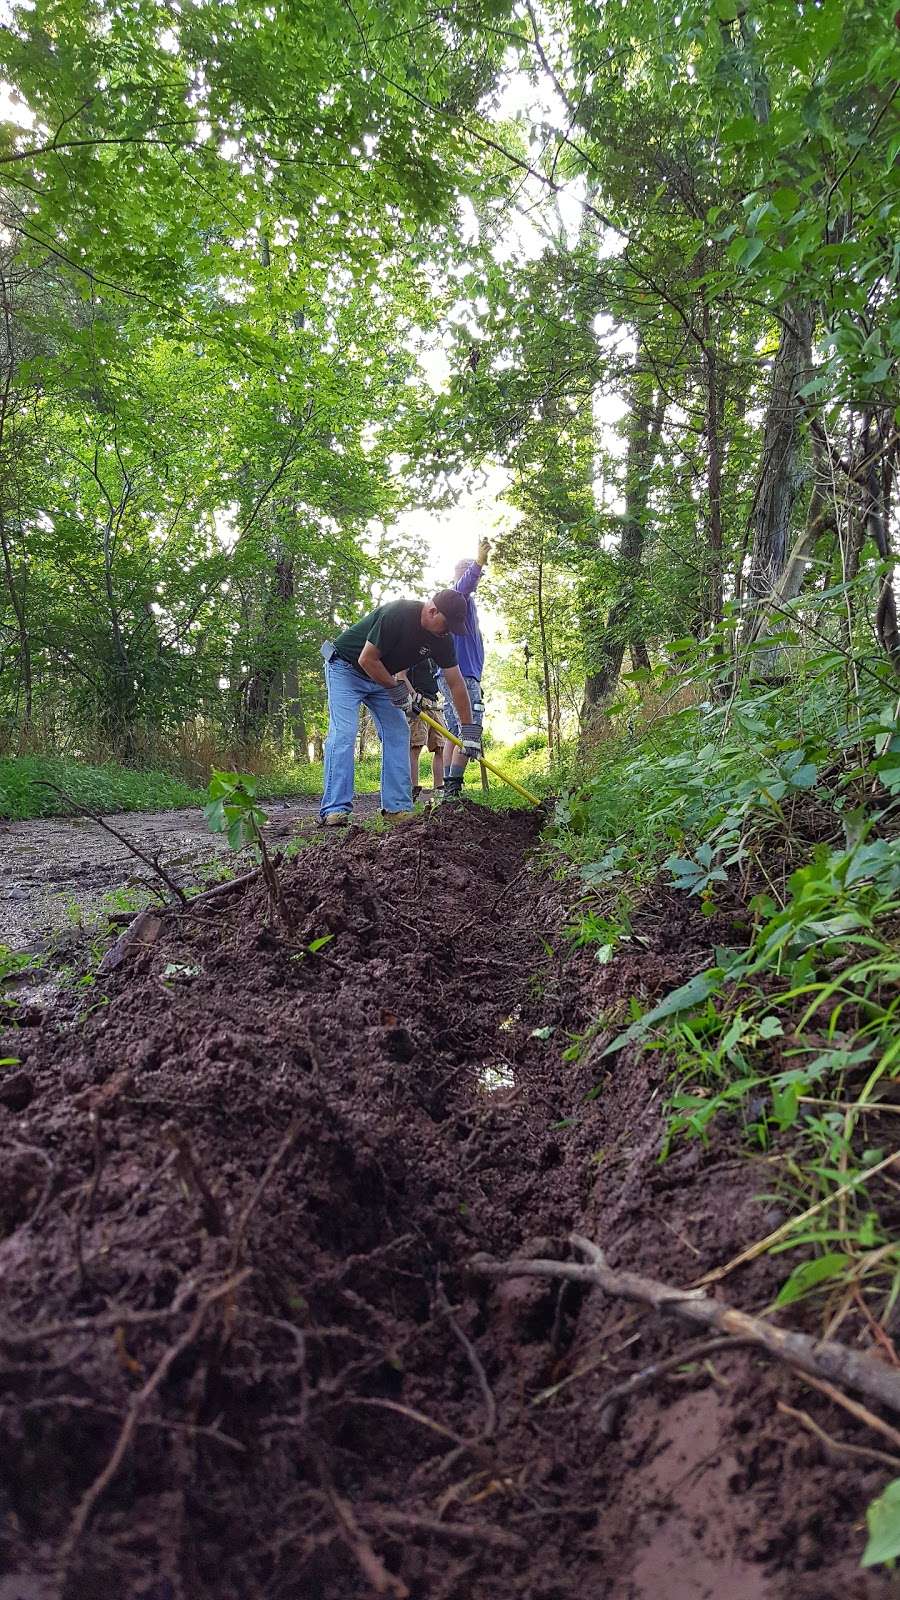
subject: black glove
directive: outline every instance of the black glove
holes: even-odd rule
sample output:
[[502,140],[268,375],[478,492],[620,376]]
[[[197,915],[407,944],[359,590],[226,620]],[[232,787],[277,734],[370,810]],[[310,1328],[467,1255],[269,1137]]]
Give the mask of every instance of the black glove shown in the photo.
[[399,682],[392,685],[388,688],[388,692],[394,704],[405,713],[410,710],[414,702],[414,698],[405,682]]
[[460,738],[464,752],[469,759],[480,759],[482,752],[482,731],[478,724],[463,724],[460,728]]

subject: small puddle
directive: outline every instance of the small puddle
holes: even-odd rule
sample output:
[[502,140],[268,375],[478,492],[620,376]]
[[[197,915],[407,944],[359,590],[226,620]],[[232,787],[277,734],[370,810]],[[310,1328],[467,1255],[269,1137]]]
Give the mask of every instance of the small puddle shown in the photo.
[[507,1063],[485,1063],[478,1072],[478,1086],[483,1092],[491,1093],[514,1088],[516,1083],[515,1073]]

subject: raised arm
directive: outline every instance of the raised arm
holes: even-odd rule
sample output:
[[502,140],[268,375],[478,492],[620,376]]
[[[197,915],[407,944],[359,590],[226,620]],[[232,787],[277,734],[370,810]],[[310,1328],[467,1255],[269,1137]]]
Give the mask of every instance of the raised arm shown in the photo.
[[490,546],[487,538],[480,541],[477,559],[470,561],[455,582],[454,586],[458,592],[467,598],[475,591],[488,559]]

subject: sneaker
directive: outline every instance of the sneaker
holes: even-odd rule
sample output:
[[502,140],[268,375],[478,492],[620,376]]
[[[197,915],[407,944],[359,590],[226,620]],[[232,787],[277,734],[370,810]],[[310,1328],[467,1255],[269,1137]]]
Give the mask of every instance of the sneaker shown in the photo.
[[346,812],[332,812],[324,815],[322,819],[322,825],[326,827],[337,827],[349,825],[351,820],[350,814]]
[[463,779],[461,774],[458,776],[452,776],[445,778],[443,790],[443,803],[462,800]]
[[416,785],[412,791],[412,797],[414,805],[420,799],[422,792],[422,785]]

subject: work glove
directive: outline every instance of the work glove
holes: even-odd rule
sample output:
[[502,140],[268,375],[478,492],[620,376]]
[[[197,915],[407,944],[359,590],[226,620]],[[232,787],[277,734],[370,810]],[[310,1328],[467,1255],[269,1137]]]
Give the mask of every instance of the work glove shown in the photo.
[[483,567],[487,565],[490,552],[490,541],[486,538],[482,538],[479,544],[477,560],[479,565]]
[[388,692],[393,703],[404,712],[411,710],[415,699],[408,686],[405,682],[397,682],[388,688]]
[[463,750],[467,757],[471,759],[480,759],[482,752],[482,729],[476,724],[463,724],[460,728],[460,738]]

